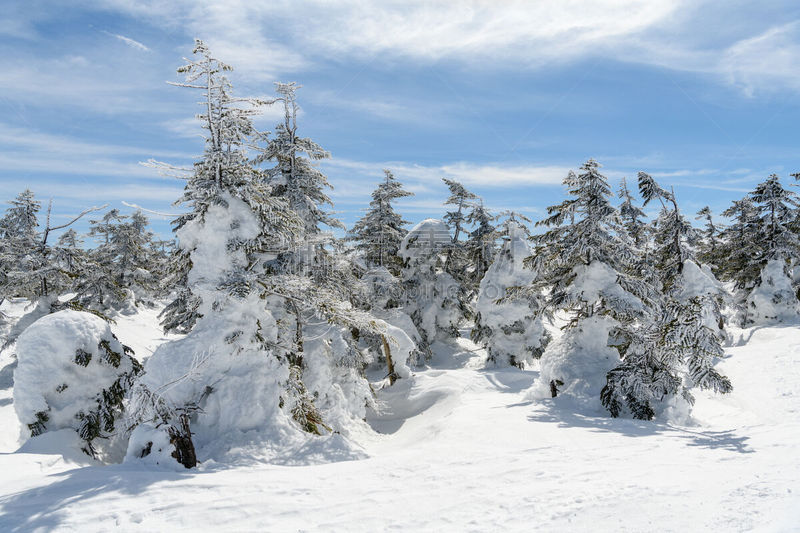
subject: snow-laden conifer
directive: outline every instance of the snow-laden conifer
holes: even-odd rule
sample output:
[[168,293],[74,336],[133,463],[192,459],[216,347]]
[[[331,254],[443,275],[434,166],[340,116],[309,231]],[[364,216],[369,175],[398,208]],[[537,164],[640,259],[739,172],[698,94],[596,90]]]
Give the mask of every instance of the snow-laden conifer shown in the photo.
[[724,393],[731,391],[730,381],[713,369],[716,358],[722,355],[721,341],[723,337],[721,307],[725,293],[709,268],[698,263],[694,254],[695,231],[681,214],[673,191],[663,190],[649,174],[639,172],[639,189],[646,203],[656,200],[662,204],[662,209],[653,226],[653,263],[642,267],[652,268],[659,290],[649,299],[648,312],[643,314],[619,365],[608,373],[606,384],[601,393],[602,403],[614,417],[629,414],[635,418],[651,419],[668,407],[686,413],[693,400],[689,388],[695,385]]
[[493,261],[496,253],[496,243],[498,236],[493,222],[497,219],[480,201],[473,205],[466,219],[467,223],[474,226],[467,239],[462,246],[465,265],[462,271],[461,279],[468,293],[468,297],[470,301],[477,295],[480,284]]
[[356,242],[355,248],[362,253],[367,264],[372,267],[386,267],[395,275],[399,274],[402,261],[397,254],[403,238],[408,231],[403,227],[410,223],[394,210],[392,203],[396,199],[413,196],[412,192],[406,191],[396,179],[390,170],[384,170],[384,179],[373,192],[370,207],[365,215],[355,223],[350,232],[350,239]]
[[797,210],[800,201],[795,193],[783,187],[777,175],[773,174],[760,184],[743,199],[735,202],[724,214],[735,219],[723,233],[725,241],[721,248],[720,269],[724,278],[734,281],[738,314],[737,319],[742,326],[773,322],[797,321],[800,306],[791,284],[791,268],[798,260],[800,244],[796,230]]
[[444,270],[444,262],[447,252],[452,244],[452,238],[448,227],[443,221],[436,219],[425,219],[412,228],[402,241],[399,253],[404,262],[402,277],[405,291],[404,308],[413,320],[423,339],[423,344],[428,345],[437,340],[443,340],[459,336],[458,328],[470,312],[464,302],[464,290],[456,280]]
[[476,306],[475,324],[471,334],[472,339],[486,348],[490,364],[500,366],[510,365],[524,368],[540,357],[551,338],[550,334],[545,330],[540,312],[542,302],[532,297],[524,299],[505,298],[508,289],[530,285],[535,281],[536,273],[524,265],[524,260],[532,255],[532,251],[527,241],[530,235],[523,221],[530,221],[517,213],[507,213],[508,218],[500,225],[499,236],[504,243],[481,281]]
[[544,309],[551,316],[556,313],[565,314],[568,320],[563,336],[547,345],[541,359],[541,372],[536,388],[538,396],[569,395],[581,402],[597,408],[607,372],[620,363],[619,350],[613,346],[628,344],[635,333],[632,327],[634,320],[646,311],[642,299],[648,297],[651,288],[630,273],[634,262],[633,248],[621,223],[618,212],[610,202],[612,192],[596,161],[590,160],[581,167],[579,174],[570,171],[564,182],[570,196],[564,202],[548,208],[548,217],[537,224],[549,227],[548,231],[536,237],[539,247],[529,261],[539,275],[535,281],[524,290],[516,292],[536,299],[540,298],[542,290],[549,290]]

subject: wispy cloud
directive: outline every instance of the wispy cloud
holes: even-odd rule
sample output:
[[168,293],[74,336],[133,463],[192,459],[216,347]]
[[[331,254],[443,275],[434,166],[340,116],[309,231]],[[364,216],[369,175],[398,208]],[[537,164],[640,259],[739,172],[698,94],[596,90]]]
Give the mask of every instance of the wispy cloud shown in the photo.
[[0,152],[0,166],[6,171],[21,172],[27,175],[40,174],[61,174],[91,176],[162,179],[154,169],[143,167],[137,161],[153,158],[181,161],[191,160],[194,156],[190,153],[142,148],[131,146],[100,143],[58,135],[45,133],[0,122],[0,145],[5,149]]
[[[758,4],[739,4],[734,8],[705,0],[597,0],[591,3],[579,0],[507,0],[501,4],[484,0],[466,0],[458,3],[417,0],[376,2],[311,0],[298,2],[247,2],[240,0],[218,4],[199,4],[191,0],[178,0],[166,8],[152,3],[152,10],[126,2],[117,2],[117,8],[158,23],[155,12],[169,11],[161,20],[174,24],[177,19],[187,30],[201,34],[248,77],[264,81],[279,72],[289,72],[350,58],[383,63],[407,59],[417,62],[456,61],[474,68],[512,67],[529,69],[591,57],[648,64],[671,69],[704,73],[743,89],[747,93],[778,88],[800,90],[800,77],[796,68],[800,43],[797,15],[787,2],[783,21],[778,25],[760,20]],[[718,20],[717,29],[710,28],[707,20]],[[735,23],[747,19],[748,24]]]
[[132,48],[143,51],[148,52],[152,50],[142,43],[131,38],[118,34],[113,33],[103,30],[103,34],[104,33],[121,41]]

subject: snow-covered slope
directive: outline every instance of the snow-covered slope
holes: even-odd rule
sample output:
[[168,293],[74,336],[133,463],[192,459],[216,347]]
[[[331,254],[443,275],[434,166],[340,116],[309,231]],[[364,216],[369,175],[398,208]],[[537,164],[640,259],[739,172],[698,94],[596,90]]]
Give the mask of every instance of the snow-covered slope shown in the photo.
[[555,530],[576,531],[796,530],[800,517],[800,328],[784,327],[741,331],[744,344],[729,349],[720,369],[734,382],[734,393],[722,397],[698,393],[693,427],[585,416],[561,408],[552,400],[529,401],[528,390],[538,375],[535,370],[483,369],[483,352],[463,337],[453,344],[435,344],[431,367],[378,392],[383,412],[368,421],[379,432],[356,435],[366,458],[321,456],[315,449],[296,450],[292,464],[202,465],[195,471],[145,470],[140,465],[90,466],[28,448],[19,453],[5,434],[14,407],[9,403],[8,356],[0,358],[0,422],[4,423],[0,463],[0,531],[60,530],[93,531],[119,527],[123,530],[348,531],[410,530],[415,531],[506,531]]

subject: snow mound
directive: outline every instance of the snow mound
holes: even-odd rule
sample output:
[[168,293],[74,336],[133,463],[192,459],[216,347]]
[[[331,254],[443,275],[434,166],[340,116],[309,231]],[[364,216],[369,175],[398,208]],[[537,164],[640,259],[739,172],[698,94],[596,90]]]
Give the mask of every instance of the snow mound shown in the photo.
[[575,279],[568,291],[576,299],[588,302],[595,302],[603,300],[616,300],[620,305],[628,308],[641,310],[644,306],[640,300],[622,288],[618,282],[618,273],[606,263],[596,260],[587,265],[580,264],[573,269]]
[[566,396],[571,398],[579,407],[605,414],[600,402],[600,393],[606,382],[607,373],[618,365],[620,361],[618,351],[608,345],[609,332],[616,324],[615,320],[602,316],[592,316],[582,320],[575,326],[569,329],[559,338],[548,345],[540,361],[541,367],[540,375],[530,393],[532,399],[552,398],[552,388],[555,387],[559,398]]
[[800,305],[793,289],[791,279],[786,272],[784,260],[773,259],[766,264],[761,273],[761,282],[750,294],[747,300],[747,316],[749,325],[763,325],[787,323],[793,324],[800,321]]
[[122,399],[139,367],[138,363],[128,355],[128,350],[114,336],[108,323],[91,313],[66,310],[42,317],[24,330],[17,342],[18,365],[15,371],[13,396],[15,409],[20,422],[35,436],[48,431],[71,429],[80,433],[83,440],[90,441],[94,438],[114,433],[115,415],[119,415]]

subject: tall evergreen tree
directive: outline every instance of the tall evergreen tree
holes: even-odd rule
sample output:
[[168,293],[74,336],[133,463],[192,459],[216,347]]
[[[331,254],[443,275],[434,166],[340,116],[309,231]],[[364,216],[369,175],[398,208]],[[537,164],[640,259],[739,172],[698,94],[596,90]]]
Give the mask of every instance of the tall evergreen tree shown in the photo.
[[349,238],[356,242],[355,248],[363,253],[368,266],[387,267],[394,275],[399,275],[402,262],[398,255],[399,246],[407,232],[404,226],[410,223],[403,219],[401,215],[396,212],[391,204],[394,200],[405,197],[414,196],[411,192],[404,190],[401,183],[396,180],[390,170],[384,170],[384,181],[373,191],[369,209],[363,218],[359,219],[350,232]]
[[482,280],[476,304],[475,324],[471,332],[471,338],[485,347],[487,351],[487,363],[491,365],[524,367],[530,365],[534,359],[540,358],[551,337],[544,327],[541,314],[541,298],[530,297],[526,299],[506,298],[507,290],[529,285],[536,280],[537,273],[525,267],[524,262],[532,253],[527,241],[531,235],[523,222],[531,220],[516,213],[509,212],[502,214],[507,217],[496,233],[504,243]]
[[284,117],[282,122],[276,125],[274,136],[267,140],[266,145],[254,160],[257,165],[269,161],[274,162],[275,166],[265,171],[267,183],[271,184],[273,196],[284,198],[290,207],[304,222],[304,236],[307,240],[321,233],[321,224],[337,229],[345,226],[323,207],[332,205],[332,201],[325,191],[332,188],[325,175],[313,163],[330,157],[329,153],[313,140],[298,135],[297,117],[299,110],[296,93],[302,86],[292,82],[275,84],[278,96],[273,102],[282,104],[284,109]]
[[626,179],[623,177],[618,195],[622,200],[619,209],[621,219],[626,230],[637,246],[641,248],[644,247],[648,238],[648,226],[642,219],[646,218],[643,210],[634,204],[632,196],[627,186]]
[[626,412],[635,418],[652,420],[660,409],[675,399],[694,403],[688,387],[694,385],[724,393],[731,391],[730,381],[713,369],[714,358],[722,355],[721,336],[720,286],[709,269],[703,269],[696,261],[693,250],[694,230],[681,214],[673,191],[666,191],[648,174],[639,172],[639,187],[646,204],[657,199],[663,206],[653,230],[654,248],[653,265],[643,265],[654,272],[659,290],[649,301],[649,312],[643,315],[637,335],[633,336],[621,363],[607,374],[606,384],[601,393],[601,401],[614,417]]
[[714,222],[713,218],[713,214],[709,206],[706,206],[697,212],[695,219],[704,221],[703,227],[700,231],[698,258],[704,263],[711,265],[716,265],[720,258],[719,255],[722,227]]
[[549,316],[558,311],[567,313],[569,321],[561,338],[549,344],[541,359],[541,371],[538,387],[540,393],[554,396],[565,393],[590,403],[598,403],[607,372],[619,363],[619,350],[614,347],[630,344],[635,336],[634,320],[645,312],[645,302],[651,291],[647,284],[633,275],[635,253],[619,217],[619,213],[609,201],[612,194],[606,178],[599,172],[600,164],[591,159],[581,167],[579,175],[572,172],[563,180],[571,198],[548,208],[548,217],[536,224],[550,227],[548,231],[535,237],[540,247],[528,261],[540,275],[531,285],[517,293],[539,301],[543,290],[550,290],[543,308]]
[[722,251],[723,262],[722,269],[727,277],[735,282],[738,319],[741,325],[772,322],[795,322],[800,316],[800,304],[792,287],[792,276],[790,270],[800,257],[800,240],[797,233],[797,211],[800,201],[797,195],[782,186],[777,175],[773,174],[760,184],[743,199],[733,204],[724,214],[737,217],[735,221],[723,234],[726,238]]
[[696,237],[695,230],[681,213],[673,191],[667,191],[661,188],[649,174],[640,171],[638,178],[639,188],[645,207],[650,201],[657,200],[662,204],[662,209],[654,225],[653,235],[654,243],[654,260],[656,269],[660,275],[662,290],[669,292],[682,272],[685,261],[695,257],[692,250]]
[[467,239],[463,244],[464,258],[466,265],[462,275],[467,290],[470,298],[477,293],[482,280],[493,261],[496,253],[496,243],[498,236],[493,222],[497,219],[484,206],[482,201],[473,206],[466,218],[467,223],[474,226]]

